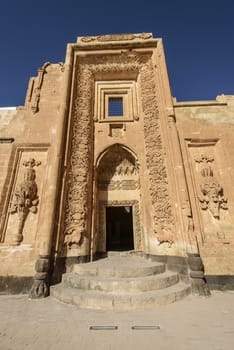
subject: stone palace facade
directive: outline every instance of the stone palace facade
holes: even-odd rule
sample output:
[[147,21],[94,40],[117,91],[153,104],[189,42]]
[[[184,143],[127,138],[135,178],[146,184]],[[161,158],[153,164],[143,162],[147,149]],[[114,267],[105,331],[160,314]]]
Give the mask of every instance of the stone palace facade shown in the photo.
[[24,107],[0,109],[0,262],[0,291],[5,292],[30,292],[34,298],[48,295],[50,285],[60,282],[62,273],[70,271],[74,264],[87,262],[106,255],[108,251],[133,251],[166,263],[168,268],[177,271],[194,286],[200,281],[206,282],[210,288],[230,289],[234,286],[234,96],[221,95],[211,101],[177,102],[171,94],[162,41],[147,33],[136,34],[106,35],[87,37],[79,37],[76,43],[68,44],[65,63],[45,63],[38,71],[38,75],[29,80]]

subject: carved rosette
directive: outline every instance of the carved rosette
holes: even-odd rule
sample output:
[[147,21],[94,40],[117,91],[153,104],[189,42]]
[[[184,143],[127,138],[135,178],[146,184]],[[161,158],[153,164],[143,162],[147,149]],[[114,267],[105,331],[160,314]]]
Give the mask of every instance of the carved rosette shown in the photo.
[[22,182],[16,187],[10,207],[9,211],[11,214],[18,213],[18,230],[15,236],[15,244],[19,244],[23,239],[23,231],[25,222],[29,213],[29,212],[36,213],[37,211],[37,206],[39,202],[38,195],[37,196],[38,188],[35,180],[36,174],[34,167],[40,166],[41,162],[39,161],[35,161],[35,159],[30,159],[27,161],[23,162],[23,166],[25,167],[24,178],[23,182]]
[[170,246],[173,243],[171,231],[173,223],[172,209],[169,196],[167,174],[165,162],[165,152],[162,140],[159,116],[159,112],[157,108],[158,105],[157,100],[153,66],[150,60],[147,65],[144,66],[142,70],[141,89],[142,100],[144,115],[144,127],[146,151],[146,159],[149,176],[150,186],[150,193],[153,209],[154,227],[154,231],[158,236],[159,242],[169,242]]

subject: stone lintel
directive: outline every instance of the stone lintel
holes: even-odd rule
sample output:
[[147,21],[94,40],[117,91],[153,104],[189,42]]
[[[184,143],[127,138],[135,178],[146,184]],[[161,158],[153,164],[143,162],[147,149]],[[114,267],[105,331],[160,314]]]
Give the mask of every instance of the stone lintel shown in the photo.
[[152,33],[141,33],[139,34],[123,34],[103,35],[97,36],[77,37],[77,43],[73,45],[73,48],[81,48],[87,50],[91,48],[97,48],[95,49],[103,48],[107,49],[108,47],[112,48],[133,47],[142,47],[140,48],[152,46],[156,47],[158,43],[161,39],[157,38],[153,38]]

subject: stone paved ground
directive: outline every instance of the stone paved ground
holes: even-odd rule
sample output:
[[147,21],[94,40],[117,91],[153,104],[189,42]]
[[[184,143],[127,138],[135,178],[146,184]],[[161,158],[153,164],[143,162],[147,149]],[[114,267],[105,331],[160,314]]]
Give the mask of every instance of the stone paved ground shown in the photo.
[[[119,312],[82,310],[72,305],[63,304],[51,298],[40,300],[30,300],[25,296],[0,296],[0,350],[61,350],[87,350],[91,349],[106,350],[120,349],[169,350],[234,350],[234,292],[213,292],[210,298],[190,296],[179,302],[149,310],[139,310],[127,312]],[[118,326],[118,330],[90,330],[89,326]],[[160,326],[160,329],[132,330],[132,326]]]

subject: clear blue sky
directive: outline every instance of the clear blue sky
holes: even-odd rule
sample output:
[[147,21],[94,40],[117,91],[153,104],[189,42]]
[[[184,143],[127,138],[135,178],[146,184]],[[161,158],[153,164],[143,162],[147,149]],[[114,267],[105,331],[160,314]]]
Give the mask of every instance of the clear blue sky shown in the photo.
[[154,36],[163,38],[172,92],[178,101],[185,100],[214,99],[219,94],[234,94],[234,1],[201,0],[194,1],[174,0],[148,0],[142,1],[134,0],[95,0],[63,0],[32,1],[24,0],[2,0],[0,6],[0,41],[1,45],[0,56],[0,106],[10,106],[23,105],[29,77],[37,75],[37,70],[45,62],[57,62],[64,61],[67,43],[76,41],[77,36],[105,34],[110,33],[127,33],[152,32]]

